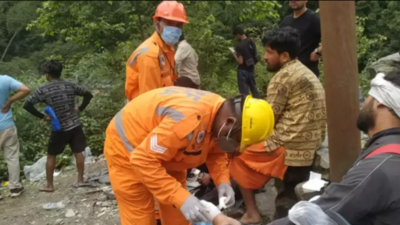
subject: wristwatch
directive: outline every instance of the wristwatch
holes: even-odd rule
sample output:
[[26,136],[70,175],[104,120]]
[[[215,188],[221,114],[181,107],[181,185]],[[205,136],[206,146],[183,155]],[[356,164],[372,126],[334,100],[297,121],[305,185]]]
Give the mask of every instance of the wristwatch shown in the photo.
[[317,47],[314,51],[318,56],[322,56],[322,55],[319,51]]

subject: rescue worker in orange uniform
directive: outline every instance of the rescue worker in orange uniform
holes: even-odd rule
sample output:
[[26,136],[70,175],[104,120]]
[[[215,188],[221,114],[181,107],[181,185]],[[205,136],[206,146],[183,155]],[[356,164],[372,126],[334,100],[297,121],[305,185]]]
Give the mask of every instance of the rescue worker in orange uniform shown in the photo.
[[173,46],[179,42],[182,31],[183,24],[188,24],[186,13],[183,5],[175,1],[164,1],[159,4],[153,17],[154,25],[156,30],[153,35],[140,45],[132,54],[126,62],[126,73],[125,94],[127,101],[130,101],[141,94],[154,89],[163,87],[172,86],[177,77],[174,71],[174,56],[175,54]]
[[166,87],[157,89],[144,93],[127,104],[113,119],[107,128],[104,152],[108,165],[111,182],[119,208],[122,225],[155,225],[154,198],[158,201],[160,209],[160,216],[163,225],[187,225],[194,222],[213,221],[208,213],[196,197],[186,190],[186,170],[206,163],[218,190],[219,197],[226,197],[226,203],[228,207],[234,205],[234,192],[230,184],[227,152],[233,153],[242,151],[248,146],[266,139],[271,135],[274,124],[274,117],[272,109],[266,101],[259,99],[254,99],[250,96],[241,96],[231,99],[225,99],[214,93],[189,88],[177,87]]

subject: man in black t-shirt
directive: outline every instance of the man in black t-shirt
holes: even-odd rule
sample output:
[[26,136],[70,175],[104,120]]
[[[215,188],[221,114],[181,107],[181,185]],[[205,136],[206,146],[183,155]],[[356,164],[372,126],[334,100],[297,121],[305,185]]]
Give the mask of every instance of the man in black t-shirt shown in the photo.
[[320,19],[319,14],[318,14],[311,10],[306,8],[307,1],[290,1],[290,6],[293,10],[293,14],[286,16],[282,21],[278,27],[284,27],[288,26],[294,28],[299,32],[301,41],[301,48],[298,59],[306,66],[312,71],[318,78],[320,74],[318,66],[320,57],[322,56],[322,45],[318,46],[321,40]]
[[238,63],[237,76],[237,80],[240,93],[244,95],[249,95],[249,88],[254,98],[260,98],[256,85],[254,70],[255,65],[258,60],[256,48],[255,43],[245,35],[244,30],[240,27],[236,27],[233,32],[236,37],[238,41],[235,47],[235,51],[233,54],[235,58]]

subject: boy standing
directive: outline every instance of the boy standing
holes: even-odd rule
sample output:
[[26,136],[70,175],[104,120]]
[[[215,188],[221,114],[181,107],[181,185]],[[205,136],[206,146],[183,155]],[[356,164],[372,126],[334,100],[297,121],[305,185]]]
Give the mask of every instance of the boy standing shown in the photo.
[[[82,153],[86,147],[86,140],[78,114],[86,108],[93,96],[89,91],[75,84],[60,79],[61,73],[63,68],[61,63],[56,60],[49,60],[41,66],[42,71],[49,82],[36,90],[33,95],[29,97],[24,106],[25,109],[33,115],[39,118],[48,121],[52,120],[49,116],[45,115],[37,110],[34,105],[40,102],[45,103],[52,107],[60,122],[61,126],[61,131],[52,131],[48,147],[48,153],[46,167],[46,172],[47,184],[39,190],[41,191],[48,192],[54,192],[53,175],[55,167],[55,157],[63,152],[68,143],[72,151],[75,155],[78,173],[78,186],[84,183],[84,157]],[[83,96],[83,101],[80,107],[75,110],[75,96]]]

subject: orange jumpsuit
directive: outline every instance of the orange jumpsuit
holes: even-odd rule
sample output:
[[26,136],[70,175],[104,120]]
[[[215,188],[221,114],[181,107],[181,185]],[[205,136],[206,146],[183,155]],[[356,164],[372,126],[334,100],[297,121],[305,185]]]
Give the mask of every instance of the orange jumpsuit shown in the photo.
[[127,104],[113,119],[107,128],[104,152],[108,165],[111,183],[119,206],[121,221],[123,225],[152,225],[156,223],[154,215],[154,196],[159,203],[161,220],[163,225],[186,225],[190,224],[180,212],[180,208],[190,194],[186,189],[186,169],[194,168],[206,162],[213,179],[217,185],[223,182],[230,184],[229,179],[228,160],[227,155],[219,150],[211,133],[213,121],[218,110],[225,99],[215,94],[209,92],[179,87],[168,87],[153,90],[139,96]]
[[259,143],[249,147],[240,155],[231,159],[229,165],[230,174],[234,180],[238,183],[240,187],[247,189],[251,189],[256,190],[262,187],[273,177],[279,178],[283,180],[283,178],[286,172],[287,168],[285,164],[285,150],[283,146],[271,152],[267,152],[264,146],[264,142]]
[[154,89],[163,87],[172,86],[177,77],[174,71],[175,62],[174,59],[175,52],[173,47],[167,45],[163,42],[158,34],[154,31],[153,35],[140,45],[132,54],[126,62],[126,72],[125,95],[128,101],[129,101],[141,94]]

